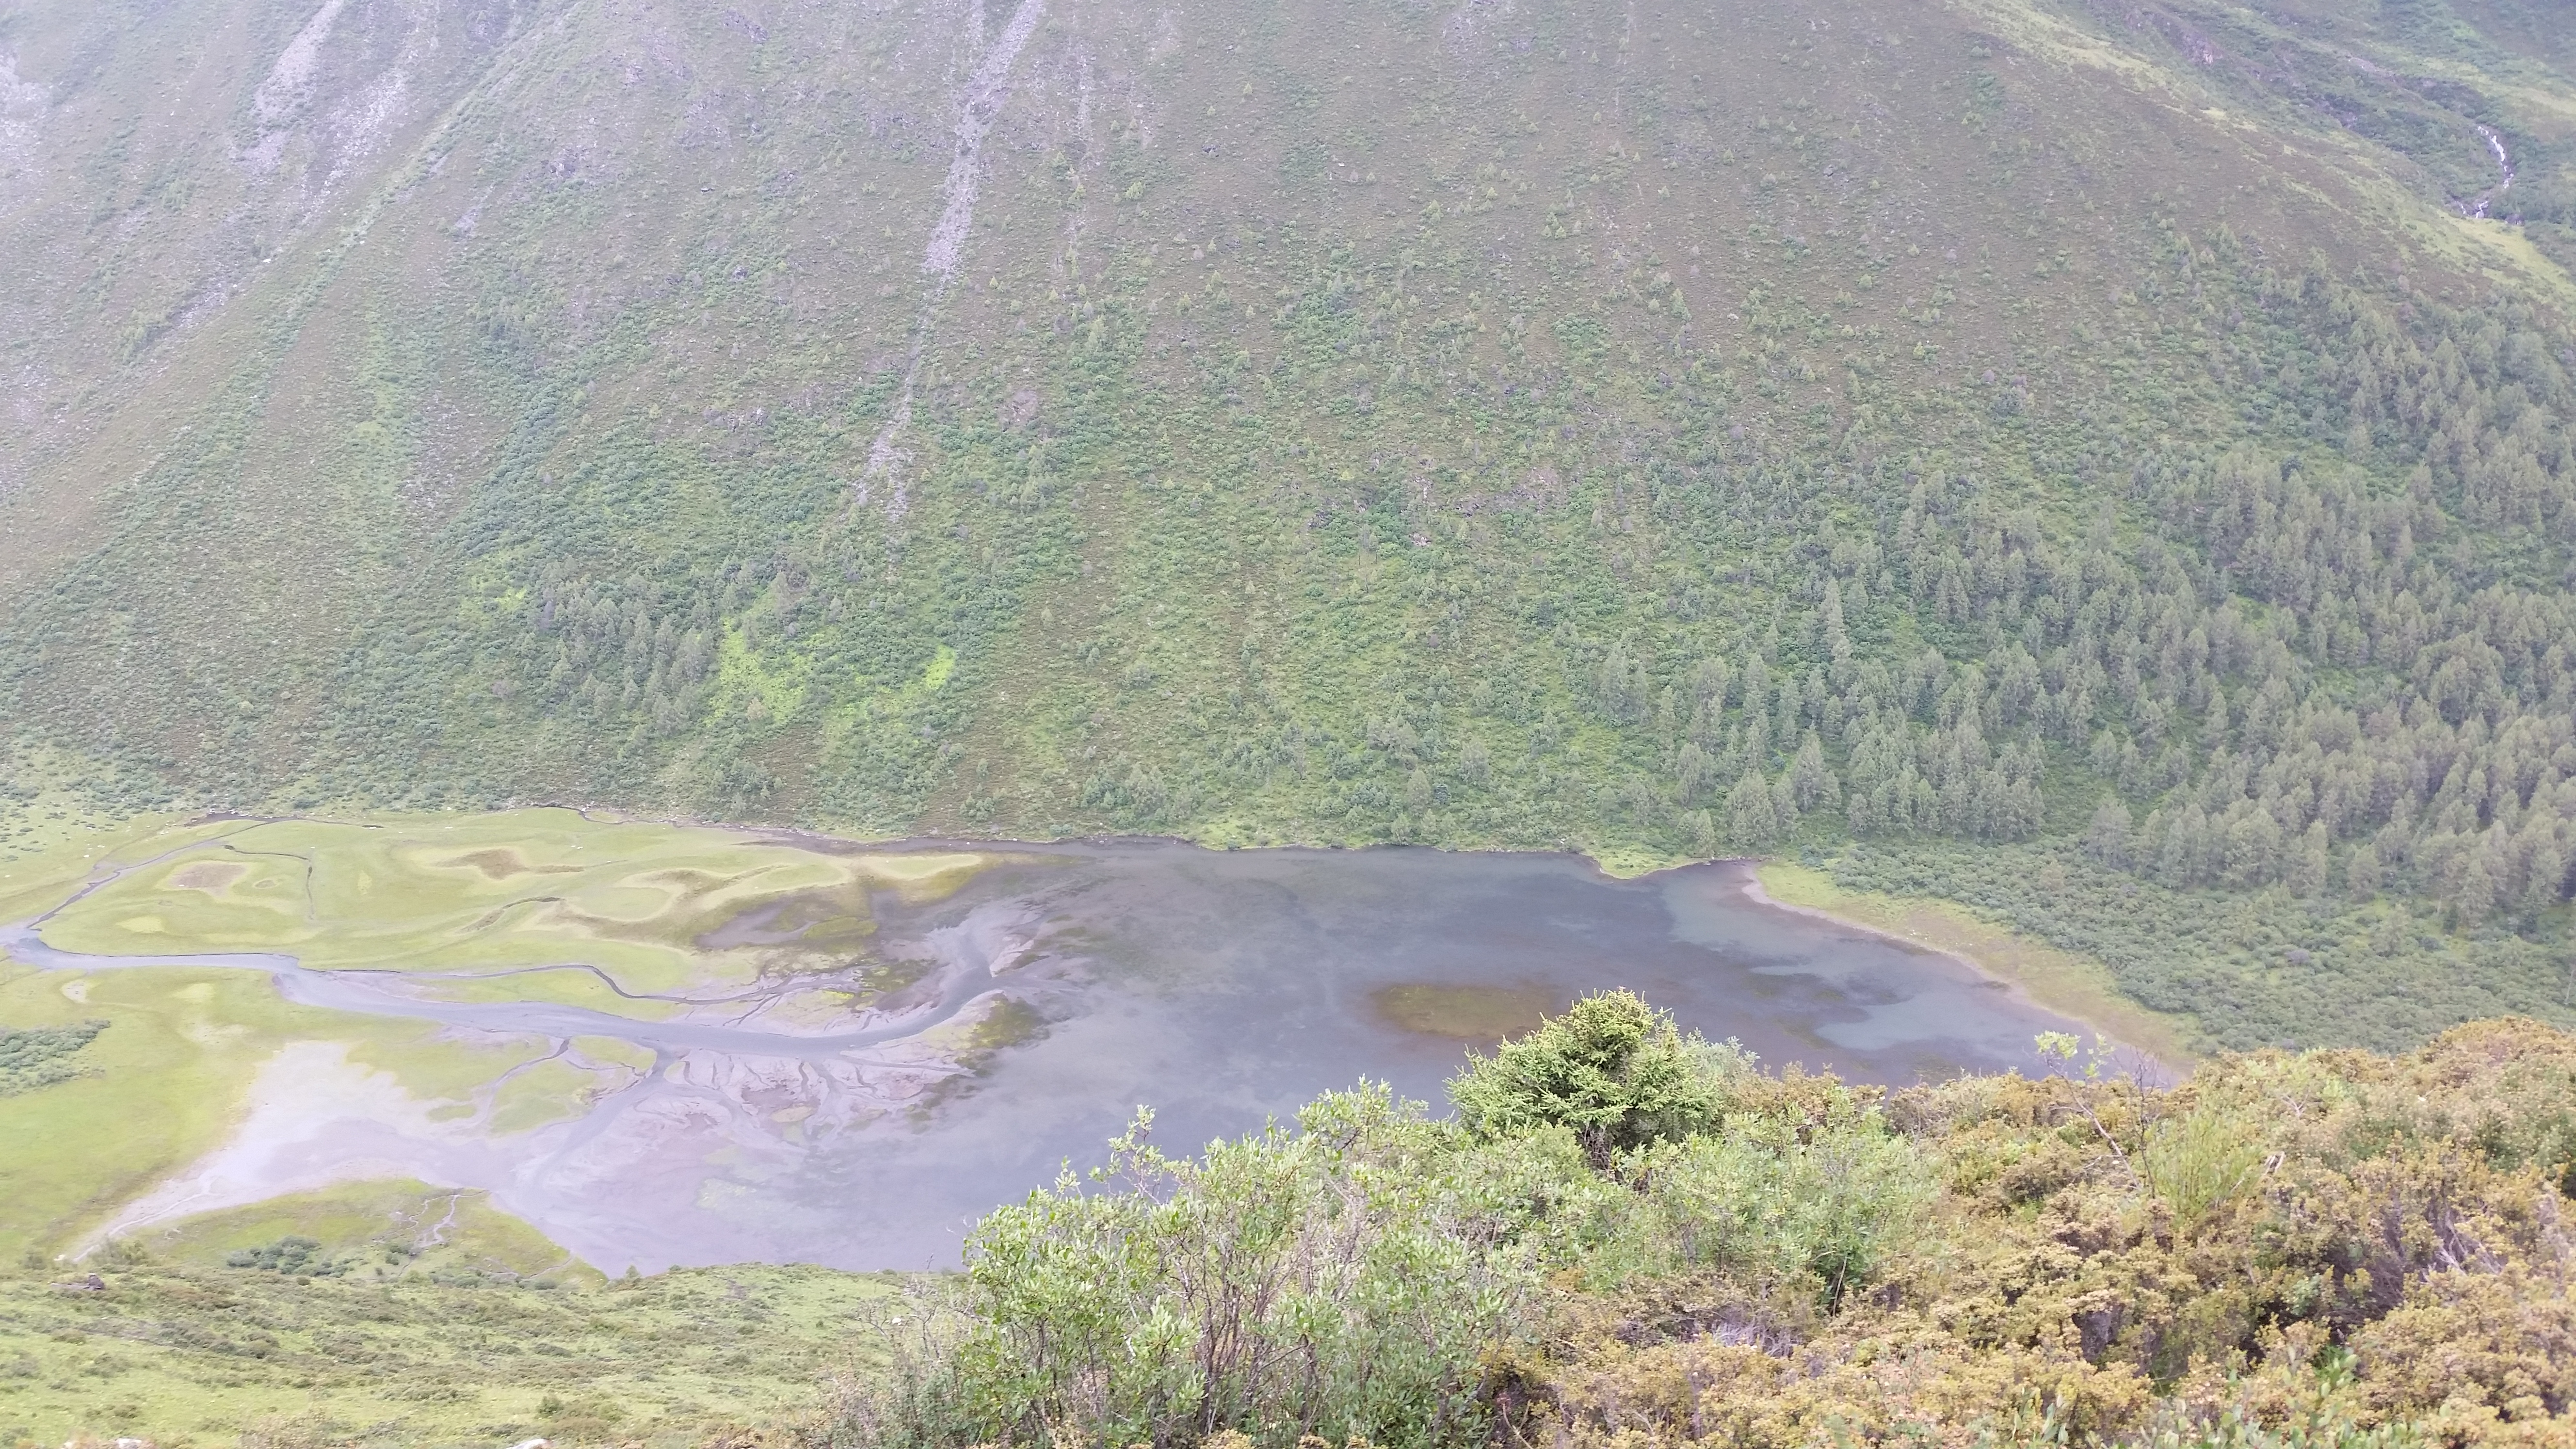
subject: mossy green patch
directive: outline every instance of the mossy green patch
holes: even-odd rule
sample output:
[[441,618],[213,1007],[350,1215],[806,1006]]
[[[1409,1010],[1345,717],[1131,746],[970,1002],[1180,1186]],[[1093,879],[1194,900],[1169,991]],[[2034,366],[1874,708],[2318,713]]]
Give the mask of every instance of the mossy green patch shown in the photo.
[[524,1001],[572,1006],[638,1020],[663,1020],[679,1009],[676,1003],[650,999],[639,1000],[619,993],[612,984],[581,968],[536,969],[437,978],[423,986],[424,994],[442,1001],[462,1003]]
[[542,1037],[464,1040],[442,1035],[429,1023],[392,1022],[353,1046],[348,1055],[352,1063],[388,1073],[410,1094],[429,1102],[470,1103],[484,1087],[545,1058],[550,1050]]
[[584,1036],[572,1038],[571,1047],[574,1052],[591,1061],[604,1065],[621,1066],[637,1072],[650,1071],[656,1063],[656,1054],[650,1049],[615,1037]]
[[588,1106],[602,1082],[600,1075],[559,1058],[533,1064],[512,1074],[497,1086],[488,1123],[491,1131],[501,1134],[522,1132],[576,1116]]

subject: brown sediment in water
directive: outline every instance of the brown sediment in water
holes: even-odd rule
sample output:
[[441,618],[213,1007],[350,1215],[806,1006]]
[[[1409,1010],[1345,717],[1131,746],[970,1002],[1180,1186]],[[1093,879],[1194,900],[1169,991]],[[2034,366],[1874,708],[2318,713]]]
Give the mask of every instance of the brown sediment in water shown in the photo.
[[[718,923],[694,936],[694,944],[701,950],[724,950],[748,947],[772,949],[782,961],[808,957],[829,957],[834,965],[849,957],[864,954],[878,928],[871,916],[864,889],[844,886],[744,902]],[[821,969],[811,963],[796,969]]]
[[1400,982],[1377,990],[1370,996],[1380,1018],[1407,1032],[1477,1043],[1494,1043],[1535,1029],[1546,1016],[1564,1005],[1551,990],[1534,986],[1496,986]]

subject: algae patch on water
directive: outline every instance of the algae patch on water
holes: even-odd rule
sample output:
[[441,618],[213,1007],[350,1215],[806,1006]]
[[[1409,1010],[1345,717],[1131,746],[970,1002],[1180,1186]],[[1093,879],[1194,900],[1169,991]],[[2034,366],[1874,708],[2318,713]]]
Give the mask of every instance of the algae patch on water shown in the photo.
[[1534,1029],[1549,1012],[1564,1005],[1556,993],[1542,987],[1428,983],[1399,983],[1376,990],[1370,998],[1381,1019],[1407,1032],[1476,1043],[1491,1043]]

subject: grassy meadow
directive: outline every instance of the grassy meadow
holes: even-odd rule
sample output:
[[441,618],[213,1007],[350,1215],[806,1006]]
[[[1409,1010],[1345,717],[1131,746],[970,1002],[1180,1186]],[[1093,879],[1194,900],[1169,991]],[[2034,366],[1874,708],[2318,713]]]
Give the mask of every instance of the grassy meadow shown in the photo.
[[[0,1269],[0,1444],[26,1449],[84,1436],[147,1436],[165,1449],[335,1445],[434,1446],[505,1443],[542,1434],[568,1445],[700,1446],[811,1416],[825,1377],[861,1361],[875,1307],[892,1288],[882,1280],[824,1270],[757,1266],[681,1271],[610,1284],[589,1273],[525,1277],[522,1268],[547,1256],[521,1229],[467,1212],[447,1244],[416,1254],[394,1251],[393,1220],[375,1215],[395,1198],[423,1215],[449,1197],[370,1185],[336,1201],[281,1205],[200,1229],[169,1248],[64,1270]],[[365,1260],[365,1266],[324,1277],[224,1265],[225,1245],[271,1231]],[[91,1266],[104,1286],[86,1287]]]
[[[202,966],[43,972],[0,959],[0,1029],[15,1034],[105,1024],[0,1105],[0,1444],[51,1445],[82,1436],[147,1436],[161,1445],[450,1445],[548,1435],[567,1443],[701,1444],[811,1411],[820,1379],[854,1353],[854,1319],[888,1289],[876,1278],[758,1265],[612,1281],[474,1192],[367,1180],[153,1224],[102,1244],[95,1230],[119,1208],[218,1146],[236,1125],[259,1072],[291,1043],[329,1043],[427,1112],[506,1136],[582,1111],[596,1093],[652,1066],[650,1054],[610,1038],[581,1038],[552,1060],[542,1038],[469,1044],[443,1039],[434,1024],[312,1010],[283,1001],[263,972]],[[149,820],[81,835],[68,811],[57,842],[0,868],[0,893],[20,921],[62,904],[92,878],[127,871],[47,926],[51,944],[149,955],[276,950],[339,967],[468,972],[476,999],[565,1000],[634,1012],[625,997],[555,989],[568,973],[481,974],[575,958],[608,965],[630,990],[727,989],[866,945],[870,889],[935,896],[977,868],[971,855],[837,856],[746,842],[739,834],[587,820],[570,812],[339,823]],[[743,908],[784,904],[811,930],[796,949],[705,950],[696,939]]]

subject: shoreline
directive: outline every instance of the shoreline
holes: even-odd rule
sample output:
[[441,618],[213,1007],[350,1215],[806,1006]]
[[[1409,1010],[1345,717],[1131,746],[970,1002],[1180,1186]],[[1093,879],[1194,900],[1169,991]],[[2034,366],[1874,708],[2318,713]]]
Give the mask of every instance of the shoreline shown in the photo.
[[[2174,1040],[2160,1048],[2136,1040],[2136,1032],[2106,1023],[2098,1009],[2085,1003],[2047,999],[2028,977],[1979,958],[1968,949],[1809,904],[1783,900],[1768,890],[1759,873],[1766,862],[1760,858],[1738,857],[1724,863],[1740,867],[1740,887],[1746,899],[1758,905],[1860,933],[1901,946],[1949,958],[1982,979],[2006,989],[2023,1003],[2071,1019],[2091,1034],[2107,1055],[2134,1056],[2142,1069],[2151,1069],[2173,1083],[2189,1078],[2198,1060]],[[2114,995],[2112,1000],[2152,1022],[2156,1019],[2143,1008]],[[1951,904],[1926,897],[1921,905],[1934,909]],[[1999,934],[2023,940],[2004,927],[1986,926]],[[2034,941],[2033,947],[2081,960]]]
[[[388,818],[437,819],[561,811],[593,825],[637,824],[720,833],[746,843],[779,844],[830,855],[935,850],[984,854],[1043,853],[1054,847],[1181,847],[1222,852],[1420,850],[1446,854],[1558,857],[1578,861],[1609,881],[1631,881],[1704,864],[1734,868],[1747,901],[1950,959],[1979,978],[2009,990],[2023,1003],[2071,1019],[2110,1051],[2143,1059],[2141,1064],[2175,1080],[2187,1076],[2197,1059],[2168,1021],[2122,995],[2101,964],[1998,926],[1938,898],[1863,897],[1902,910],[1955,915],[1965,934],[1992,934],[2020,949],[2062,959],[2068,971],[2030,970],[1997,961],[1973,941],[1961,942],[1817,905],[1781,899],[1764,885],[1764,869],[1816,872],[1787,862],[1740,855],[1701,861],[1653,858],[1566,841],[1549,846],[1520,848],[1389,841],[1356,843],[1279,840],[1254,843],[1173,833],[1077,833],[1045,839],[966,838],[946,835],[846,836],[794,825],[732,822],[634,813],[614,806],[542,801],[490,809],[392,811],[176,814],[157,817],[165,831],[192,832],[230,824],[360,824]],[[95,887],[100,862],[139,842],[132,831],[110,828],[76,880],[56,862],[48,880],[13,882],[12,903],[67,886],[74,898]],[[22,964],[0,947],[0,962]],[[1828,891],[1843,893],[1820,876]],[[155,817],[137,816],[128,827]]]

